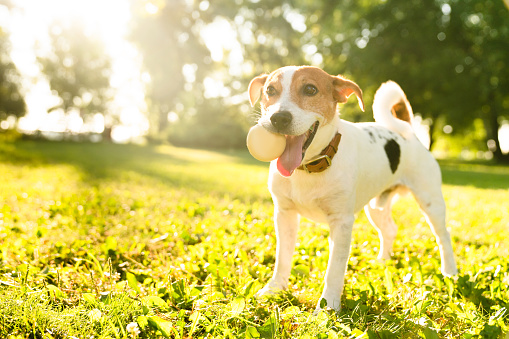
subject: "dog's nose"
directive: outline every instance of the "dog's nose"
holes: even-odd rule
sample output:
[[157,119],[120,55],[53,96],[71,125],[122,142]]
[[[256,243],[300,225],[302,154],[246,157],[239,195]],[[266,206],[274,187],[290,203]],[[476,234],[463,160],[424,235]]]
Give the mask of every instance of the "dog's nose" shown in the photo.
[[292,120],[292,115],[290,112],[286,111],[282,111],[272,115],[270,118],[272,124],[276,129],[281,130],[289,126]]

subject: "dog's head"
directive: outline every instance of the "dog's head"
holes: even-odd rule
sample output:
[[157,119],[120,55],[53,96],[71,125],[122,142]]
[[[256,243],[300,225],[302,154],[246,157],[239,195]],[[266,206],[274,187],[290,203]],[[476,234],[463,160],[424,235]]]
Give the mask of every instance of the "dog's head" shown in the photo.
[[340,76],[332,76],[319,68],[307,66],[297,67],[291,66],[281,68],[269,74],[264,74],[254,78],[249,85],[249,94],[250,102],[253,106],[261,96],[261,117],[258,123],[271,132],[285,135],[287,139],[287,146],[284,153],[278,160],[278,168],[282,175],[289,176],[300,165],[307,149],[311,144],[318,130],[332,121],[337,115],[337,103],[345,103],[350,95],[355,94],[358,99],[359,105],[364,111],[364,105],[361,91],[357,84]]

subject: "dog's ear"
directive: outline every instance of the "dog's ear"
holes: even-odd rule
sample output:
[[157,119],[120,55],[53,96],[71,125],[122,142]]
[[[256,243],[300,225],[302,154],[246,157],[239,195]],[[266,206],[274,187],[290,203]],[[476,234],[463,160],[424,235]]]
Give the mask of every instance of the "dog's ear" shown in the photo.
[[261,95],[261,91],[263,87],[268,76],[267,74],[263,74],[259,76],[258,76],[251,80],[251,81],[248,88],[249,98],[249,99],[251,106],[254,106],[256,102],[257,102]]
[[362,111],[364,111],[364,104],[363,100],[362,91],[356,83],[352,81],[345,79],[340,76],[334,76],[333,79],[333,85],[334,89],[333,92],[333,96],[335,100],[341,103],[347,102],[348,97],[352,94],[357,95],[358,103]]

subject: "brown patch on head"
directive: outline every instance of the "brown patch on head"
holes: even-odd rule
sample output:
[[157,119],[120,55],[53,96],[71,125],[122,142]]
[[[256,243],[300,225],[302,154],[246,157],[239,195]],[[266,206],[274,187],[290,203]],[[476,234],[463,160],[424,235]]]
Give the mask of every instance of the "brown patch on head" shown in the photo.
[[[291,98],[293,102],[303,109],[323,115],[327,122],[332,120],[336,113],[337,102],[334,97],[333,93],[334,89],[333,82],[333,77],[321,69],[314,67],[305,66],[299,68],[295,71],[291,85]],[[307,86],[314,86],[317,90],[316,94],[312,95],[307,95],[305,91]]]
[[[291,87],[292,100],[302,108],[323,115],[327,121],[332,120],[336,113],[337,103],[345,103],[350,95],[354,94],[357,96],[361,109],[364,110],[364,105],[361,90],[356,83],[338,76],[332,76],[320,69],[315,67],[304,66],[297,69],[294,75]],[[314,95],[310,96],[305,94],[304,90],[307,85],[315,86],[319,91]]]
[[409,123],[412,123],[413,113],[409,108],[409,104],[408,100],[404,99],[403,100],[394,105],[391,109],[393,116],[401,120],[405,121]]

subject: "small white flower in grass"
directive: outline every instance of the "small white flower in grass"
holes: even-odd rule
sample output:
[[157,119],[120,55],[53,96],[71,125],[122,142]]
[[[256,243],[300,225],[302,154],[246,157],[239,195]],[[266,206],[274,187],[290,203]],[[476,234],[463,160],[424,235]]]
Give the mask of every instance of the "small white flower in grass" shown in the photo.
[[116,272],[112,272],[114,273],[110,276],[110,273],[108,272],[104,272],[104,274],[107,278],[111,278],[110,277],[115,281],[121,280],[120,279],[121,277],[120,273]]
[[88,316],[90,320],[96,322],[100,321],[102,314],[100,310],[96,308],[88,312]]
[[131,335],[131,337],[135,338],[140,332],[138,325],[136,322],[130,322],[126,327],[126,329],[127,333]]
[[423,326],[427,326],[428,324],[428,319],[424,317],[422,317],[416,322],[420,325]]
[[432,286],[434,284],[434,280],[430,278],[429,278],[425,280],[424,283],[425,285]]

